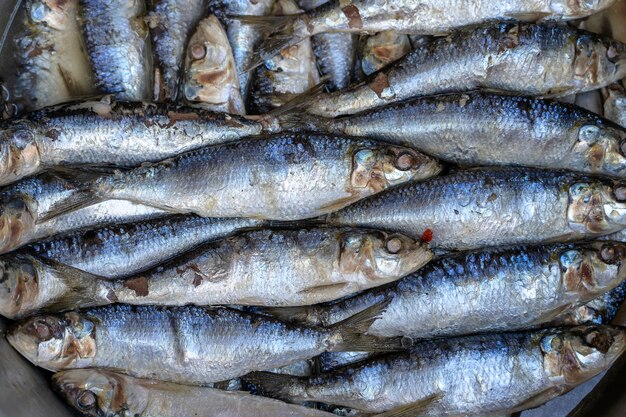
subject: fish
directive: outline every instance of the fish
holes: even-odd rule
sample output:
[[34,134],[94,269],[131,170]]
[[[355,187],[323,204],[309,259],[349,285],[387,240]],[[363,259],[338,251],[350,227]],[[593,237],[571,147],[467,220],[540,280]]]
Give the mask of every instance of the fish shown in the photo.
[[524,332],[478,335],[422,342],[415,345],[408,351],[384,355],[334,372],[308,378],[300,378],[268,373],[256,373],[246,376],[244,380],[258,385],[263,392],[275,397],[291,401],[315,401],[346,406],[362,412],[428,416],[489,415],[498,412],[511,413],[538,406],[586,381],[610,367],[626,349],[626,329],[609,326],[581,326],[572,328],[537,330]]
[[252,315],[226,308],[135,306],[116,305],[54,315],[36,316],[17,323],[7,331],[7,339],[14,348],[33,364],[52,371],[86,368],[98,368],[125,373],[130,376],[193,385],[197,385],[228,380],[256,370],[278,367],[315,356],[324,351],[357,350],[387,351],[401,348],[397,340],[378,340],[362,334],[385,306],[380,304],[358,317],[328,329],[302,327],[286,324],[267,317]]
[[147,161],[156,162],[193,149],[214,144],[237,140],[243,137],[262,134],[265,129],[261,123],[229,115],[219,114],[197,109],[159,104],[125,103],[103,99],[99,101],[85,101],[54,107],[31,113],[24,117],[0,122],[0,185],[5,185],[31,175],[61,166],[89,165],[99,167],[135,167]]
[[214,388],[190,386],[146,379],[134,378],[126,375],[98,369],[77,369],[56,373],[52,378],[53,389],[57,392],[75,409],[87,416],[123,417],[131,415],[137,417],[222,417],[254,416],[261,417],[333,417],[333,414],[254,395],[239,391],[224,391]]
[[626,76],[626,45],[614,40],[567,26],[550,24],[498,23],[484,26],[465,28],[452,32],[448,37],[440,37],[414,50],[396,62],[373,74],[367,80],[339,91],[328,93],[306,94],[291,103],[291,107],[299,107],[310,113],[326,117],[334,117],[351,114],[415,97],[457,92],[466,92],[480,89],[534,96],[557,97],[601,88]]
[[229,16],[241,15],[256,16],[261,16],[268,15],[270,12],[275,0],[215,0],[210,2],[210,12],[216,15],[226,27],[227,34],[232,48],[241,90],[241,96],[246,103],[249,98],[251,86],[251,74],[246,70],[250,65],[254,52],[262,40],[262,31],[252,26],[242,24],[239,20],[233,19]]
[[75,182],[50,174],[40,174],[39,176],[27,178],[0,189],[0,248],[0,253],[6,253],[33,242],[54,236],[91,228],[96,228],[116,224],[121,224],[164,217],[170,213],[157,209],[126,201],[112,200],[78,210],[45,222],[40,221],[50,208],[69,197],[80,189]]
[[[26,317],[38,313],[106,305],[115,302],[134,305],[232,305],[289,306],[306,305],[329,301],[396,280],[422,267],[433,257],[427,246],[401,235],[345,229],[312,229],[308,230],[252,230],[209,243],[144,272],[113,282],[107,277],[124,275],[130,262],[119,247],[115,249],[120,263],[115,262],[115,254],[107,259],[99,253],[94,256],[99,264],[94,266],[80,256],[91,257],[94,250],[71,251],[63,258],[51,264],[40,257],[23,254],[12,254],[0,259],[4,279],[0,280],[0,314],[12,319]],[[138,269],[149,263],[153,265],[170,254],[181,253],[190,246],[211,237],[210,232],[203,235],[201,223],[196,229],[178,231],[174,224],[165,230],[158,246],[162,247],[155,256],[149,249],[138,247],[134,268]],[[106,278],[69,267],[70,262],[80,268],[110,272]],[[148,246],[155,245],[156,238],[148,236],[143,239]],[[176,242],[178,234],[185,237],[184,242]],[[138,233],[129,230],[131,237]],[[132,247],[129,242],[124,248]]]
[[193,249],[202,243],[228,236],[239,230],[257,227],[263,225],[261,221],[253,219],[225,218],[203,218],[191,215],[179,215],[123,225],[114,225],[75,233],[34,243],[28,249],[37,255],[107,279],[113,279],[130,276],[148,269]]
[[77,22],[78,0],[26,0],[24,4],[23,30],[14,40],[14,55],[15,81],[7,84],[13,100],[22,110],[30,111],[72,100],[82,96],[95,95],[93,73],[82,40]]
[[564,326],[569,326],[581,324],[608,324],[612,323],[616,316],[626,297],[626,282],[623,282],[613,289],[575,309],[567,311],[558,317],[551,323],[553,327]]
[[286,130],[304,130],[381,140],[414,148],[445,161],[466,166],[523,166],[550,169],[561,169],[626,179],[626,129],[585,109],[569,104],[548,100],[484,93],[470,93],[418,98],[334,119],[298,114],[279,115],[279,123]]
[[365,41],[362,52],[361,65],[363,73],[368,76],[394,62],[401,58],[411,51],[411,42],[408,35],[392,31],[384,31],[368,37]]
[[246,109],[241,94],[238,75],[231,47],[226,32],[216,16],[212,15],[199,22],[189,41],[185,58],[183,94],[186,101],[195,107],[199,107],[208,110],[233,114],[245,115]]
[[511,168],[462,170],[421,183],[410,183],[398,186],[325,216],[323,221],[334,226],[367,227],[398,232],[414,238],[426,238],[434,250],[469,250],[492,246],[521,245],[572,241],[609,234],[624,229],[626,225],[626,187],[620,183],[571,173]]
[[275,33],[262,43],[256,53],[254,63],[259,63],[269,58],[285,47],[296,43],[310,36],[328,32],[369,33],[392,31],[417,35],[444,35],[458,28],[480,24],[492,21],[518,21],[527,22],[564,21],[583,18],[610,7],[616,0],[603,0],[588,2],[561,0],[554,2],[517,1],[511,2],[484,2],[473,0],[455,1],[452,7],[437,0],[427,0],[418,2],[411,0],[404,0],[382,3],[376,0],[355,0],[349,1],[333,0],[303,14],[278,20],[255,17],[242,18],[242,21]]
[[79,19],[84,36],[87,52],[95,75],[96,85],[100,92],[106,94],[113,94],[117,98],[124,101],[137,101],[148,100],[152,99],[153,73],[152,51],[146,19],[146,6],[143,0],[80,0]]
[[[354,71],[358,41],[358,36],[353,34],[341,33],[321,33],[312,37],[311,40],[318,68],[321,75],[327,79],[325,86],[329,91],[339,90],[348,87],[354,79]],[[316,8],[328,2],[328,0],[300,0],[298,3],[300,7],[306,11]]]
[[[256,69],[252,93],[250,101],[252,113],[261,114],[269,113],[273,108],[280,107],[299,95],[308,91],[320,83],[320,79],[312,46],[311,39],[306,39],[301,42],[284,49],[276,56],[268,60]],[[287,15],[301,12],[294,0],[277,0],[272,11],[273,15]]]
[[207,0],[151,0],[151,6],[147,18],[150,33],[152,41],[152,48],[154,56],[154,70],[155,74],[153,78],[155,83],[154,100],[158,102],[168,101],[176,103],[179,99],[180,81],[185,55],[186,46],[194,29],[207,11]]
[[443,257],[427,265],[419,271],[388,286],[375,288],[349,298],[322,305],[269,310],[270,314],[283,320],[290,320],[316,326],[327,326],[342,320],[384,299],[391,299],[389,306],[368,330],[368,334],[380,337],[407,337],[413,340],[455,336],[477,333],[511,331],[535,328],[610,291],[622,283],[626,277],[626,245],[621,243],[595,242],[575,245],[554,245],[508,249],[488,249]]
[[603,91],[604,101],[603,109],[604,111],[604,117],[622,126],[626,126],[626,90],[620,81],[607,86]]
[[133,170],[102,177],[87,185],[85,191],[73,200],[69,199],[50,214],[48,218],[108,199],[118,199],[131,201],[178,213],[193,213],[205,217],[251,217],[259,219],[292,221],[314,217],[331,212],[394,185],[428,178],[439,173],[442,167],[435,159],[407,148],[382,143],[321,135],[295,134],[283,134],[262,139],[244,139],[234,143],[203,148],[154,164],[146,164]]

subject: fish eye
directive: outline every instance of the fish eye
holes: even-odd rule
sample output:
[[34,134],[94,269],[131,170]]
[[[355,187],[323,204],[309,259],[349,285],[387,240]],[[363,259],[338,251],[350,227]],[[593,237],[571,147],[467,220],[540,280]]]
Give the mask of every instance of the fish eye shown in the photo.
[[608,60],[612,63],[617,63],[619,60],[619,54],[615,46],[611,45],[607,49],[606,55]]
[[612,264],[616,262],[617,258],[617,252],[614,246],[610,245],[605,245],[601,248],[600,252],[600,256],[603,261],[608,264]]
[[413,156],[409,153],[406,152],[401,154],[396,158],[395,165],[396,168],[402,171],[406,171],[412,168],[414,160]]
[[615,199],[619,202],[626,202],[626,186],[618,186],[614,188],[614,193]]
[[38,339],[42,341],[46,341],[51,339],[53,335],[52,329],[50,327],[46,322],[42,320],[38,320],[33,323],[33,330]]
[[388,239],[385,244],[385,247],[389,253],[394,254],[395,254],[399,253],[402,248],[402,243],[401,239],[397,237],[393,237],[393,238]]
[[579,134],[579,138],[583,141],[589,143],[596,143],[600,136],[600,129],[596,126],[591,125],[587,125],[582,127]]
[[77,404],[81,410],[89,410],[93,408],[96,404],[97,400],[95,395],[93,392],[89,391],[83,391],[79,397],[77,399]]
[[194,45],[193,45],[190,50],[190,54],[192,59],[199,60],[205,58],[207,54],[207,50],[205,46],[205,45],[199,43]]

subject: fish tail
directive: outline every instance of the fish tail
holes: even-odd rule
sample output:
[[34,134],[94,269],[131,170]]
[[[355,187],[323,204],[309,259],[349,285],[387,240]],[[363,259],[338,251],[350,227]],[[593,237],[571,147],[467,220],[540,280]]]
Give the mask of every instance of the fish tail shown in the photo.
[[284,400],[288,400],[292,399],[290,392],[290,387],[295,386],[299,386],[303,384],[300,377],[284,374],[280,374],[268,372],[252,372],[242,377],[243,380],[254,387],[255,391],[263,395]]
[[277,121],[281,131],[302,131],[321,132],[334,133],[329,130],[329,120],[322,117],[311,115],[307,113],[291,111],[277,117]]
[[282,321],[294,323],[302,323],[307,325],[316,327],[325,325],[316,308],[309,306],[301,306],[299,307],[270,307],[262,309],[262,313],[276,318]]
[[38,224],[51,220],[65,214],[87,207],[94,205],[102,201],[102,198],[98,196],[95,192],[89,189],[83,189],[73,194],[69,197],[56,203],[50,207],[50,209],[37,220]]
[[[298,95],[281,106],[276,108],[267,114],[270,116],[276,118],[281,122],[281,120],[287,121],[290,120],[283,115],[288,115],[305,112],[310,104],[312,99],[322,93],[329,78],[327,77],[323,77],[320,83],[303,93]],[[321,120],[312,118],[308,121]]]
[[392,299],[385,299],[380,302],[371,306],[356,314],[342,321],[335,324],[330,327],[339,337],[340,342],[335,344],[330,344],[327,351],[352,351],[375,352],[381,352],[401,350],[406,347],[403,343],[401,338],[382,338],[363,334],[368,331],[374,321],[378,319],[388,306]]

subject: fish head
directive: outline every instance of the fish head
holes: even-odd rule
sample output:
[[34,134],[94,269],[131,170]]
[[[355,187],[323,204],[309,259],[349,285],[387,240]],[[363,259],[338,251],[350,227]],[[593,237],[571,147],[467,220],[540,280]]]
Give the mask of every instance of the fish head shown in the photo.
[[351,230],[343,232],[341,239],[341,252],[339,261],[341,272],[348,274],[358,272],[372,281],[387,282],[395,280],[407,275],[419,269],[431,260],[433,255],[427,245],[401,234],[378,231],[366,231]]
[[31,202],[21,198],[12,198],[0,204],[0,253],[8,252],[21,246],[29,241],[36,226],[36,220],[33,213],[36,213],[36,202]]
[[45,25],[53,29],[60,30],[66,29],[68,25],[72,24],[71,20],[75,15],[76,8],[78,2],[70,0],[35,0],[33,1],[27,2],[28,14],[32,22]]
[[562,284],[566,292],[579,295],[583,298],[589,300],[601,295],[619,285],[626,277],[626,244],[615,242],[595,242],[587,246],[563,250],[558,257],[562,272]]
[[580,160],[583,165],[587,167],[588,171],[611,175],[617,177],[626,177],[626,130],[619,126],[600,121],[582,124],[578,129],[578,139],[571,152],[573,159]]
[[147,407],[148,399],[147,391],[138,383],[134,383],[135,379],[124,375],[98,369],[76,369],[57,373],[53,376],[52,383],[54,388],[67,402],[86,416],[101,417],[120,417],[142,415]]
[[571,386],[577,385],[605,370],[626,350],[626,330],[617,327],[600,325],[600,326],[589,325],[551,331],[540,340],[540,345],[543,355],[544,369],[551,380]]
[[38,298],[40,290],[39,285],[39,272],[36,265],[30,257],[18,255],[7,255],[0,258],[0,314],[8,318],[13,319],[20,316],[23,311],[29,311],[36,302]]
[[40,158],[35,137],[35,131],[27,126],[16,125],[0,131],[0,185],[8,184],[16,180],[37,172],[40,164]]
[[393,146],[380,145],[357,149],[354,154],[351,181],[352,188],[364,194],[370,194],[379,192],[390,187],[410,181],[429,178],[438,174],[442,168],[436,159],[408,148]]
[[576,87],[584,91],[601,86],[609,84],[626,76],[626,45],[618,41],[611,39],[591,34],[582,34],[575,41],[575,54],[573,68],[573,79]]
[[592,180],[575,183],[569,187],[569,202],[567,214],[570,229],[575,232],[587,235],[599,235],[621,230],[626,227],[626,184],[617,183],[613,184]]
[[614,4],[616,0],[552,0],[550,3],[550,8],[554,13],[568,17],[582,17],[591,15],[607,8]]
[[70,312],[56,316],[52,315],[32,317],[13,326],[7,334],[7,339],[14,348],[35,365],[54,371],[65,368],[79,368],[89,366],[96,354],[96,348],[95,323],[89,319],[76,312]]

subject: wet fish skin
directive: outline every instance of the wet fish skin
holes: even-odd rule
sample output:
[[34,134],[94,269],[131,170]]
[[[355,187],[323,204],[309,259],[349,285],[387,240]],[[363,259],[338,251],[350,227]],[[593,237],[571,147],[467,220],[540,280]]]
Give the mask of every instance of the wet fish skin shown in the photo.
[[427,178],[439,173],[441,168],[436,160],[407,148],[346,138],[319,135],[285,134],[262,139],[245,139],[234,143],[204,148],[155,164],[143,166],[134,170],[99,179],[91,187],[91,195],[87,195],[81,203],[87,205],[106,199],[124,199],[176,212],[191,212],[208,217],[250,217],[272,220],[296,220],[314,217],[326,213],[397,184]]
[[199,147],[236,140],[244,136],[257,135],[264,131],[261,124],[233,116],[218,114],[202,110],[163,105],[145,105],[141,103],[110,103],[106,101],[86,102],[50,108],[32,113],[24,118],[0,122],[0,186],[60,165],[113,165],[125,167],[137,166],[147,161],[155,162]]
[[54,205],[70,197],[81,189],[70,181],[53,175],[43,174],[38,176],[25,179],[3,188],[0,192],[0,253],[5,253],[30,243],[53,236],[84,229],[101,227],[106,225],[119,224],[151,219],[164,216],[169,213],[154,208],[125,201],[115,200],[101,203],[75,211],[59,217],[44,222],[40,221]]
[[183,68],[185,49],[193,30],[204,15],[207,5],[207,0],[151,0],[152,5],[148,17],[156,70],[155,82],[162,87],[154,97],[155,101],[166,101],[177,102],[179,95],[179,81]]
[[332,417],[332,414],[242,392],[228,392],[212,388],[189,386],[138,378],[103,370],[88,369],[64,371],[55,374],[52,380],[53,388],[71,405],[85,415],[92,416],[124,417],[130,415],[138,417],[196,417],[200,415],[207,417],[239,417],[243,415],[263,417]]
[[192,249],[203,243],[228,236],[239,230],[257,227],[263,222],[253,219],[238,219],[202,218],[194,216],[169,216],[169,217],[124,225],[115,225],[73,234],[38,242],[31,247],[35,254],[98,276],[110,279],[125,277],[144,271]]
[[[515,333],[480,335],[418,343],[409,352],[386,355],[337,372],[306,379],[263,374],[244,378],[259,383],[272,394],[292,400],[302,399],[337,404],[369,412],[381,412],[411,405],[422,406],[422,416],[468,415],[484,415],[500,411],[510,413],[537,406],[565,392],[605,370],[626,350],[626,335],[623,329],[610,326],[580,326],[568,329],[552,329]],[[478,380],[482,383],[457,383]]]
[[189,41],[186,54],[183,93],[185,100],[194,106],[213,111],[233,114],[246,115],[246,108],[240,93],[239,79],[231,47],[226,32],[217,18],[212,15],[198,23]]
[[257,370],[283,366],[296,361],[309,358],[328,350],[344,350],[356,345],[356,350],[388,349],[399,348],[396,342],[374,340],[357,334],[364,331],[381,309],[373,310],[373,316],[331,329],[308,328],[289,325],[266,317],[250,315],[234,310],[222,308],[176,307],[136,307],[116,305],[56,315],[38,316],[16,324],[6,335],[9,343],[34,364],[53,371],[80,368],[98,368],[120,371],[130,376],[195,385],[227,380]]
[[502,23],[472,28],[461,29],[416,49],[395,63],[380,71],[367,82],[336,92],[315,95],[304,104],[308,112],[325,117],[334,117],[351,114],[414,97],[482,89],[516,92],[520,95],[547,96],[561,96],[600,88],[626,76],[626,45],[610,39],[562,25]]
[[12,89],[13,98],[24,110],[29,111],[68,101],[77,97],[95,94],[92,71],[83,46],[77,21],[78,0],[61,1],[39,0],[29,0],[24,3],[24,32],[15,39],[15,56],[17,67],[17,77]]
[[103,93],[114,94],[119,100],[134,101],[150,100],[152,95],[153,61],[148,29],[145,22],[146,5],[144,0],[80,0],[80,20],[87,50],[95,75],[97,88]]
[[624,185],[570,173],[514,169],[475,169],[458,172],[421,183],[405,184],[359,202],[327,216],[327,223],[336,226],[365,227],[394,231],[418,238],[425,232],[432,237],[431,248],[446,250],[479,249],[483,247],[570,241],[608,234],[622,229],[626,226]]
[[332,119],[299,115],[284,115],[281,123],[287,129],[306,129],[325,133],[377,139],[412,147],[444,160],[458,164],[473,166],[501,165],[526,166],[550,169],[563,169],[626,179],[626,129],[579,107],[554,101],[483,93],[471,93],[419,98],[374,109],[353,115]]
[[445,257],[430,263],[419,271],[388,286],[375,288],[352,297],[327,304],[289,309],[272,309],[278,318],[296,320],[310,325],[327,326],[344,319],[384,299],[392,299],[384,314],[369,327],[368,334],[380,337],[404,336],[413,339],[425,339],[491,332],[511,331],[535,328],[550,322],[564,311],[570,311],[613,289],[622,283],[626,277],[626,245],[619,243],[595,242],[590,244],[560,245],[484,250]]

